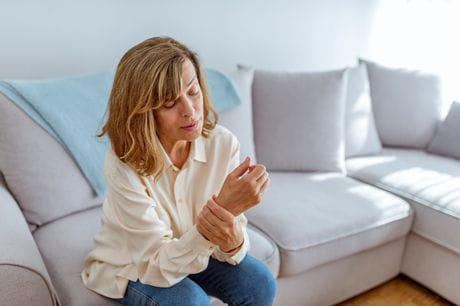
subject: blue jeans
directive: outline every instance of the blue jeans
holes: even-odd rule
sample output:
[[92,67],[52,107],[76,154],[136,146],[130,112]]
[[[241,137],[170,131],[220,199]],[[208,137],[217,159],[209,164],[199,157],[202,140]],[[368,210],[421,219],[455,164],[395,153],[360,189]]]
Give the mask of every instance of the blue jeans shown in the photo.
[[235,266],[210,258],[208,266],[204,271],[196,274],[191,274],[178,283],[168,288],[155,287],[150,285],[143,284],[138,280],[135,282],[129,281],[124,297],[119,299],[113,299],[124,305],[141,306],[165,305],[198,306],[210,305],[209,295],[216,297],[229,305],[236,305],[269,306],[273,304],[276,288],[276,281],[267,267],[260,261],[247,254],[244,259],[237,265]]

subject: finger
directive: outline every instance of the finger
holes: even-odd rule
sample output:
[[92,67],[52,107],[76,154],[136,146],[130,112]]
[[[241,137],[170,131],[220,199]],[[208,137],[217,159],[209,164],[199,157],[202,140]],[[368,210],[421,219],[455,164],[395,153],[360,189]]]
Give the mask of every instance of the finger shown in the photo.
[[214,220],[213,222],[213,217],[216,218],[205,205],[203,208],[203,209],[201,217],[201,221],[208,229],[209,230],[215,233],[216,232],[218,232],[218,226],[219,226]]
[[250,158],[248,155],[245,160],[230,173],[230,176],[235,177],[239,177],[243,175],[246,172],[250,165]]
[[215,231],[220,231],[220,229],[225,227],[228,225],[227,224],[213,213],[208,206],[207,204],[203,209],[203,213],[204,217],[206,220],[206,222],[210,223],[214,228],[215,226]]
[[214,215],[222,221],[225,222],[229,222],[233,221],[234,217],[232,213],[228,211],[227,210],[216,203],[213,195],[213,198],[208,201],[206,206],[207,206]]
[[256,180],[262,176],[266,171],[266,169],[264,165],[258,164],[257,165],[253,165],[255,166],[253,171],[252,171],[245,176],[245,179],[250,180]]
[[260,186],[265,182],[269,175],[268,172],[265,172],[263,175],[256,180],[257,182]]
[[201,221],[196,224],[197,228],[200,233],[201,234],[208,240],[214,243],[214,237],[211,231],[210,231]]
[[261,187],[259,192],[263,195],[268,188],[270,184],[270,179],[268,176],[266,180]]
[[220,241],[220,233],[216,231],[218,229],[217,228],[213,226],[208,222],[204,216],[202,216],[200,220],[197,224],[197,228],[199,225],[199,228],[203,231],[205,235],[211,242],[216,243],[219,241]]

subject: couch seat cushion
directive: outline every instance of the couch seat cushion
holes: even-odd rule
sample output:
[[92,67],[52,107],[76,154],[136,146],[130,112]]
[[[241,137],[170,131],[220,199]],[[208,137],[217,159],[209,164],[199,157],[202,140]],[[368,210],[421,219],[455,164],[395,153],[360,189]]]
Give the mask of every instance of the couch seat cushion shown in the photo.
[[421,150],[411,149],[384,148],[381,154],[377,156],[350,158],[346,163],[349,175],[357,179],[374,185],[391,192],[409,201],[415,209],[415,218],[412,231],[428,239],[452,250],[460,254],[460,161],[428,153]]
[[[102,206],[83,211],[57,220],[39,228],[34,233],[34,237],[44,260],[47,268],[63,305],[118,305],[110,299],[102,296],[86,288],[83,283],[80,275],[83,268],[83,262],[85,257],[94,246],[93,242],[93,238],[99,230]],[[249,254],[265,262],[269,267],[275,276],[277,276],[279,267],[279,253],[274,243],[269,240],[262,234],[248,226],[248,233],[250,238],[251,246]]]
[[266,233],[277,243],[281,256],[280,277],[297,274],[317,266],[382,244],[406,235],[410,228],[412,220],[412,210],[407,202],[389,193],[347,177],[338,173],[314,173],[270,172],[271,183],[261,204],[246,213],[250,222]]

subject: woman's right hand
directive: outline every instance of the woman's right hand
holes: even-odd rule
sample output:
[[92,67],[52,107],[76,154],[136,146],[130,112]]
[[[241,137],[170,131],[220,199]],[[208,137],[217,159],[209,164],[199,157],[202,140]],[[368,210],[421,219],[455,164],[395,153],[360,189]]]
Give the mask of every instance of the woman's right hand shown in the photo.
[[[261,164],[250,165],[250,160],[248,156],[243,162],[228,175],[215,201],[220,205],[236,216],[261,202],[264,193],[268,187],[270,182],[265,166]],[[250,171],[246,174],[245,174],[248,170]]]

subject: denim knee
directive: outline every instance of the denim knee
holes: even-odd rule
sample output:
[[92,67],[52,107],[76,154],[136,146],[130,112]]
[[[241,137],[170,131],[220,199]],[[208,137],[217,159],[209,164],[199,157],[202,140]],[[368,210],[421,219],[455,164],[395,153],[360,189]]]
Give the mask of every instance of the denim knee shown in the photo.
[[[182,301],[179,305],[185,305],[196,306],[200,305],[207,306],[211,306],[209,296],[203,290],[199,289],[199,290],[195,287],[187,287],[186,291],[182,289],[180,299]],[[168,303],[167,303],[163,305],[168,305]],[[160,306],[162,305],[161,303]]]
[[276,280],[267,266],[262,262],[247,254],[246,257],[237,267],[241,272],[240,276],[237,280],[241,289],[241,293],[235,301],[234,299],[234,304],[239,305],[266,306],[273,305],[277,287]]
[[256,278],[256,282],[254,282],[258,285],[253,288],[252,296],[253,295],[255,301],[255,305],[272,305],[274,301],[275,296],[277,287],[277,283],[271,272],[267,267],[258,271]]

